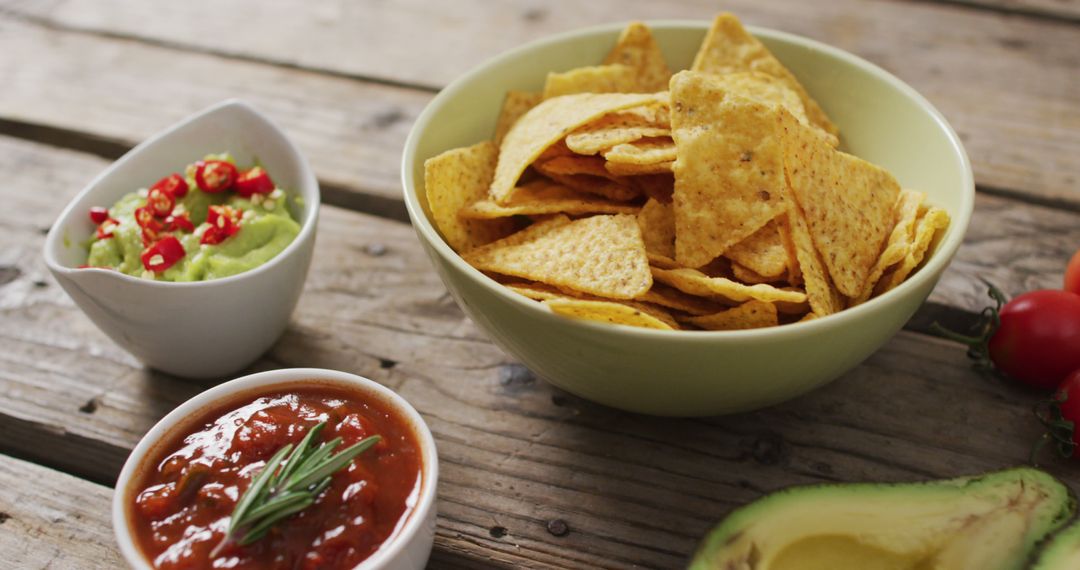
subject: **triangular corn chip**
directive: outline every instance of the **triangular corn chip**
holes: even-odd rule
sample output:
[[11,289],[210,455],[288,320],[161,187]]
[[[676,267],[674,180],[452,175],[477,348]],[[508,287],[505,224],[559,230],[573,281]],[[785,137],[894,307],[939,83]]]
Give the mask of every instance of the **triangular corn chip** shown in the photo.
[[668,258],[674,257],[675,246],[674,242],[675,238],[674,213],[671,204],[666,204],[650,198],[643,206],[637,217],[647,252],[660,254]]
[[601,153],[607,161],[627,164],[642,165],[654,164],[674,161],[676,157],[676,148],[672,139],[667,137],[658,137],[654,138],[645,138],[629,143],[619,144]]
[[[652,287],[652,279],[644,246],[635,216],[629,215],[598,215],[557,226],[552,229],[533,230],[534,226],[499,241],[463,254],[464,260],[480,270],[527,279],[613,299],[634,299]],[[528,236],[518,237],[528,232]]]
[[714,314],[686,318],[685,321],[707,330],[739,330],[777,326],[778,322],[777,309],[773,303],[751,300],[730,309]]
[[918,221],[914,241],[906,256],[896,268],[882,278],[875,290],[875,294],[881,294],[894,288],[903,282],[920,265],[933,242],[935,235],[948,227],[950,220],[948,213],[941,208],[931,207]]
[[510,220],[469,220],[460,218],[458,214],[461,208],[486,196],[493,175],[498,150],[492,142],[484,142],[468,147],[450,150],[425,161],[425,190],[433,221],[448,243],[455,251],[462,252],[504,237],[513,231],[514,223]]
[[584,93],[628,93],[641,92],[638,88],[638,80],[634,69],[625,65],[608,65],[581,67],[560,73],[552,72],[548,73],[543,92],[543,96],[545,100],[564,95]]
[[715,74],[726,74],[738,72],[757,71],[777,78],[799,95],[811,123],[820,127],[829,134],[838,135],[839,131],[821,108],[789,70],[781,64],[763,44],[747,32],[737,17],[729,13],[724,13],[717,16],[691,66],[692,71]]
[[519,119],[506,135],[501,144],[494,178],[489,193],[499,203],[505,202],[524,170],[531,164],[548,148],[562,140],[566,134],[580,126],[604,115],[618,110],[659,101],[660,97],[654,94],[577,94],[546,100],[532,109]]
[[494,137],[495,144],[499,145],[506,134],[518,119],[543,100],[542,93],[517,91],[512,90],[507,92],[496,126]]
[[674,166],[675,179],[676,259],[686,267],[700,267],[722,254],[730,247],[748,237],[787,209],[786,182],[783,166],[782,138],[777,126],[777,112],[775,106],[729,95],[711,76],[682,71],[672,79],[672,134],[679,154]]
[[539,180],[517,188],[506,205],[500,205],[489,199],[480,200],[462,209],[459,216],[468,219],[485,219],[500,218],[518,215],[535,215],[561,213],[576,215],[604,213],[611,214],[618,213],[633,214],[639,211],[639,207],[622,203],[614,202],[591,195],[578,192],[559,184],[544,180]]
[[621,64],[633,68],[640,92],[653,92],[666,90],[672,73],[665,62],[664,57],[649,28],[641,22],[631,22],[622,32],[615,46],[605,59],[604,64]]
[[764,278],[775,278],[780,276],[785,272],[788,262],[788,255],[775,221],[770,221],[758,231],[727,249],[724,255],[738,264]]
[[633,305],[615,302],[572,299],[554,299],[543,302],[554,313],[571,318],[632,326],[665,330],[671,330],[679,328],[676,321],[668,314],[657,308],[638,304]]
[[722,277],[711,277],[695,269],[682,268],[669,270],[652,266],[652,272],[655,279],[692,295],[708,297],[717,296],[737,302],[741,302],[753,299],[764,301],[782,301],[796,303],[804,302],[807,297],[803,292],[782,289],[766,284],[747,285]]
[[915,224],[922,203],[926,197],[926,193],[905,189],[900,192],[894,210],[894,226],[884,249],[878,258],[862,288],[860,295],[852,300],[852,305],[857,305],[868,300],[872,293],[876,284],[887,269],[903,260],[911,249],[916,235]]

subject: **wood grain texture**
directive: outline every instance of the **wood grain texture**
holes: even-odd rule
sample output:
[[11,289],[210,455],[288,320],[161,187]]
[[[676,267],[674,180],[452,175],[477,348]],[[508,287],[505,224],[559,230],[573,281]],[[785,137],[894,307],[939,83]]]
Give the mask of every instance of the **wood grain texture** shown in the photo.
[[0,90],[0,119],[56,128],[66,132],[52,138],[55,143],[68,144],[64,139],[95,139],[100,143],[86,142],[87,149],[104,146],[109,155],[117,145],[126,149],[188,115],[229,97],[242,97],[277,121],[311,162],[325,187],[347,187],[350,193],[381,199],[364,209],[376,211],[385,200],[402,205],[399,175],[400,153],[412,122],[431,97],[429,93],[361,82],[304,71],[233,61],[198,53],[185,53],[124,40],[105,39],[55,31],[0,18],[0,77],[5,78],[5,89]]
[[[1080,206],[1080,76],[1080,27],[1069,22],[1038,19],[951,4],[873,0],[841,0],[808,7],[797,0],[761,2],[738,0],[723,5],[750,23],[800,34],[849,50],[893,72],[919,90],[943,112],[965,141],[980,185],[1036,196],[1047,202]],[[580,3],[571,0],[494,2],[478,0],[434,4],[420,0],[372,3],[327,0],[303,5],[285,1],[132,3],[121,0],[96,0],[91,2],[3,0],[6,13],[53,29],[83,31],[115,43],[115,37],[132,37],[155,45],[220,54],[250,62],[264,62],[392,83],[437,89],[486,59],[532,39],[584,26],[633,18],[711,18],[719,8],[708,0],[665,2],[627,0],[615,10],[605,2]],[[121,43],[131,75],[168,73],[169,69],[145,65],[134,45]],[[301,92],[320,97],[320,105],[344,120],[356,120],[356,108],[331,102],[317,90],[305,88]],[[225,86],[240,95],[291,90],[280,84],[253,83],[242,86],[227,80]],[[45,68],[33,90],[52,96],[47,87],[59,78]],[[64,35],[46,35],[34,48],[47,52]],[[79,76],[92,83],[99,68],[88,64]],[[89,64],[99,62],[86,51],[69,48],[64,53],[77,53]],[[115,93],[121,97],[154,97],[141,91]],[[0,115],[28,112],[0,104]],[[186,84],[180,93],[202,92],[203,86]],[[115,101],[107,103],[127,110],[139,106]],[[236,60],[218,65],[248,70]],[[389,173],[396,172],[396,159],[383,164]],[[55,107],[33,97],[41,108]],[[178,61],[194,57],[185,52]],[[215,18],[200,17],[211,11]]]
[[[971,371],[959,346],[904,331],[866,363],[829,386],[790,403],[756,413],[692,420],[658,419],[627,414],[590,404],[545,384],[492,345],[459,310],[432,271],[409,226],[328,207],[321,213],[319,246],[301,303],[286,334],[254,368],[315,366],[357,372],[397,390],[418,408],[437,438],[442,463],[435,562],[452,568],[473,566],[579,568],[676,567],[683,563],[702,533],[734,506],[787,485],[832,481],[875,480],[900,481],[974,473],[1022,462],[1039,429],[1029,410],[1040,395],[980,378]],[[110,484],[131,447],[162,414],[205,387],[146,370],[97,331],[47,275],[40,259],[42,232],[70,196],[106,164],[103,159],[0,136],[0,169],[9,174],[0,192],[0,271],[7,276],[0,292],[0,422],[0,449]],[[997,199],[981,200],[975,223],[1011,233],[1048,219],[1063,231],[1077,231],[1079,216]],[[975,272],[994,264],[989,256],[1012,250],[989,237],[960,252]],[[934,295],[942,302],[968,302],[968,276],[950,271]],[[1050,281],[1052,260],[1063,263],[1056,249],[1016,279],[1017,287]],[[1080,470],[1069,464],[1051,463],[1053,472],[1080,486]],[[550,521],[563,520],[571,531],[560,538],[546,529]]]
[[66,474],[0,454],[0,551],[3,555],[3,567],[15,569],[92,569],[119,568],[125,565],[115,546],[110,519],[111,489]]
[[937,2],[945,4],[955,4],[977,9],[989,10],[1009,14],[1021,15],[1056,20],[1080,22],[1080,3],[1076,0],[914,0]]

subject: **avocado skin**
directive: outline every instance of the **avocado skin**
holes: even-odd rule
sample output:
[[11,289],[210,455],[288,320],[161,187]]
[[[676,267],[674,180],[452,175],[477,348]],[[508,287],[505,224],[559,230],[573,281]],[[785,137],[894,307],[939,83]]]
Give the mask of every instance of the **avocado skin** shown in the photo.
[[1060,531],[1046,542],[1034,564],[1031,566],[1031,570],[1075,570],[1080,569],[1080,520]]
[[[1029,467],[1017,467],[999,471],[952,479],[910,483],[858,483],[813,485],[789,487],[769,494],[732,512],[706,535],[689,563],[688,570],[727,570],[731,568],[758,570],[758,552],[753,552],[751,559],[733,563],[725,558],[727,547],[738,540],[747,526],[760,517],[767,517],[771,511],[793,499],[814,496],[827,500],[831,494],[838,500],[848,500],[874,493],[914,493],[950,490],[963,493],[1001,484],[1014,484],[1018,481],[1035,481],[1061,496],[1059,509],[1050,517],[1037,523],[1041,528],[1025,543],[1027,554],[1020,560],[1029,561],[1033,559],[1040,541],[1068,523],[1077,514],[1077,499],[1071,489],[1048,473]],[[1045,554],[1031,570],[1080,570],[1080,566],[1041,566]],[[1080,547],[1080,522],[1068,530],[1074,540],[1074,546]]]

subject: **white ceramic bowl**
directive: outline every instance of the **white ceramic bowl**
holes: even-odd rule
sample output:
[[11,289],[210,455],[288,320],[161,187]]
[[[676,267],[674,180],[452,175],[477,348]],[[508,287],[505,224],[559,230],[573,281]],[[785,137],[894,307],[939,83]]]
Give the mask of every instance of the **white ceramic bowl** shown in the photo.
[[322,369],[298,368],[261,372],[232,380],[203,392],[180,405],[163,418],[146,433],[129,456],[118,478],[112,504],[112,518],[115,535],[124,559],[136,570],[152,570],[151,564],[143,555],[134,541],[128,506],[136,489],[131,488],[133,479],[149,454],[155,451],[155,445],[177,429],[191,428],[185,422],[203,411],[244,392],[254,394],[272,391],[277,387],[294,386],[307,383],[327,384],[352,390],[380,399],[407,421],[415,434],[421,450],[422,480],[418,499],[406,522],[390,540],[354,570],[419,570],[425,567],[433,545],[435,529],[438,461],[435,443],[430,431],[420,415],[408,402],[391,390],[369,379],[344,372]]
[[[105,334],[146,364],[172,374],[197,378],[220,377],[241,369],[264,353],[284,330],[301,293],[314,247],[320,197],[318,183],[306,159],[271,120],[244,102],[229,99],[183,120],[137,146],[99,175],[71,201],[49,231],[44,248],[45,263],[64,290]],[[231,277],[200,282],[178,283],[145,280],[106,269],[77,269],[88,257],[85,245],[95,228],[87,213],[91,206],[110,206],[123,195],[183,168],[207,153],[230,151],[240,164],[250,164],[257,156],[279,186],[303,200],[296,212],[302,231],[284,251],[263,265]]]

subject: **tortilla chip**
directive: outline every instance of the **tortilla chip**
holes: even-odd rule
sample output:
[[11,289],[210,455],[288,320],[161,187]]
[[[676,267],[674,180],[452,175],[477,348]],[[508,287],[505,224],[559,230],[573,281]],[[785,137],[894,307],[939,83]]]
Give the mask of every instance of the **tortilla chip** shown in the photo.
[[731,265],[734,280],[747,284],[770,283],[778,281],[780,277],[768,277],[760,274],[738,263],[733,261]]
[[669,161],[650,164],[633,164],[613,162],[609,162],[605,163],[605,167],[610,174],[624,177],[653,175],[670,173],[673,169],[674,161]]
[[660,97],[654,94],[593,94],[589,93],[555,98],[544,101],[521,117],[505,136],[501,145],[494,177],[490,189],[491,198],[500,203],[505,203],[524,170],[531,164],[548,148],[562,140],[565,134],[603,115],[626,108],[658,101]]
[[605,59],[603,64],[621,64],[633,68],[637,83],[638,90],[642,92],[653,92],[666,90],[671,76],[671,72],[658,45],[653,37],[650,29],[643,22],[630,22],[622,32],[615,46]]
[[674,162],[675,184],[674,196],[676,227],[676,260],[688,267],[698,267],[721,255],[731,246],[744,240],[787,209],[786,182],[783,165],[782,138],[777,127],[777,111],[775,106],[731,95],[712,76],[684,71],[672,78],[672,133],[678,152],[678,159]]
[[653,287],[641,296],[637,300],[680,311],[692,315],[704,315],[714,313],[722,309],[723,305],[706,300],[700,297],[689,295],[669,286],[654,282]]
[[783,274],[787,268],[788,256],[775,221],[771,221],[759,230],[740,242],[730,247],[723,255],[749,270],[765,278],[775,279]]
[[838,129],[792,73],[777,60],[773,54],[759,41],[747,32],[737,17],[729,13],[723,13],[716,17],[712,26],[694,59],[691,70],[700,72],[720,75],[748,71],[757,71],[777,78],[798,95],[802,102],[809,121],[834,136],[838,136]]
[[578,175],[582,174],[606,178],[616,182],[624,182],[621,178],[611,174],[606,170],[604,158],[593,156],[572,155],[560,156],[533,165],[535,169],[546,176],[551,177],[567,175]]
[[[581,127],[568,135],[565,140],[569,149],[578,154],[592,155],[617,145],[631,142],[646,137],[670,136],[670,128],[669,117],[665,114],[663,123],[660,123],[656,112],[647,107],[639,107],[607,115],[597,121]],[[653,110],[659,106],[652,106]]]
[[837,290],[849,298],[859,295],[893,225],[893,209],[900,190],[899,184],[887,171],[855,156],[835,150],[781,109],[779,113],[784,131],[784,164],[791,195],[805,217],[810,234]]
[[583,194],[561,185],[545,180],[538,180],[516,189],[507,205],[500,205],[489,199],[480,200],[460,210],[459,216],[466,219],[488,219],[501,218],[518,215],[536,215],[560,213],[575,215],[604,213],[609,214],[621,213],[628,214],[635,214],[641,209],[636,206],[605,200],[589,194]]
[[805,287],[806,295],[812,311],[820,316],[824,316],[838,312],[844,308],[845,301],[833,287],[820,256],[815,248],[805,221],[795,205],[793,210],[778,220],[780,231],[789,235],[786,240],[791,242],[795,248],[799,267]]
[[634,69],[626,65],[615,64],[607,65],[582,67],[560,73],[548,72],[543,92],[543,99],[547,100],[556,97],[567,95],[585,93],[628,93],[641,92],[638,87],[638,78]]
[[561,299],[569,297],[555,288],[544,284],[524,282],[526,283],[504,283],[503,286],[532,300],[540,301],[544,301],[552,299]]
[[[581,219],[549,229],[533,230],[534,226],[499,241],[463,254],[463,259],[478,269],[527,279],[613,299],[632,299],[641,295],[652,286],[652,279],[644,246],[635,216],[623,215],[599,215]],[[524,232],[530,235],[519,238]]]
[[751,300],[732,308],[715,314],[685,318],[685,321],[707,330],[741,330],[774,326],[779,324],[776,307],[772,303]]
[[647,165],[674,161],[677,157],[675,144],[672,139],[666,137],[644,138],[632,143],[619,144],[602,153],[604,158],[609,162],[639,165]]
[[665,269],[675,269],[682,267],[673,259],[664,255],[651,252],[647,252],[647,256],[650,266]]
[[852,300],[852,306],[865,302],[872,294],[875,286],[887,269],[905,258],[912,247],[915,237],[915,223],[920,210],[920,206],[926,197],[926,193],[903,189],[898,196],[893,215],[894,223],[893,229],[883,251],[872,268],[859,296]]
[[824,130],[820,127],[811,123],[808,118],[802,101],[797,93],[791,89],[781,80],[763,73],[752,71],[717,76],[717,81],[726,89],[743,97],[756,101],[781,106],[790,113],[802,124],[812,129],[826,140],[830,146],[836,147],[839,143],[837,136]]
[[935,237],[939,230],[945,230],[951,221],[947,211],[937,207],[930,207],[918,221],[914,240],[907,254],[897,267],[882,279],[875,289],[875,294],[880,294],[888,291],[901,284],[921,264]]
[[433,221],[449,245],[457,252],[462,252],[491,242],[504,237],[512,232],[515,226],[512,220],[463,220],[457,215],[462,207],[486,196],[496,163],[498,149],[492,142],[484,142],[472,146],[450,150],[425,161],[425,190]]
[[509,130],[524,114],[537,105],[543,100],[542,94],[534,92],[515,91],[511,90],[507,92],[496,126],[494,137],[495,144],[499,145]]
[[553,299],[544,302],[554,313],[571,318],[632,326],[665,330],[672,330],[677,328],[677,324],[670,316],[666,319],[661,316],[654,310],[645,310],[641,307],[637,307],[615,302],[571,299]]
[[665,204],[653,199],[649,199],[637,214],[637,219],[643,238],[647,252],[659,254],[669,258],[674,257],[675,245],[675,232],[673,207],[669,204]]
[[655,279],[692,295],[707,297],[719,296],[732,301],[741,302],[753,299],[764,301],[781,301],[797,303],[805,301],[808,295],[798,291],[785,290],[766,284],[747,285],[733,281],[724,277],[711,277],[695,269],[684,268],[674,269],[663,269],[652,266],[652,272]]

